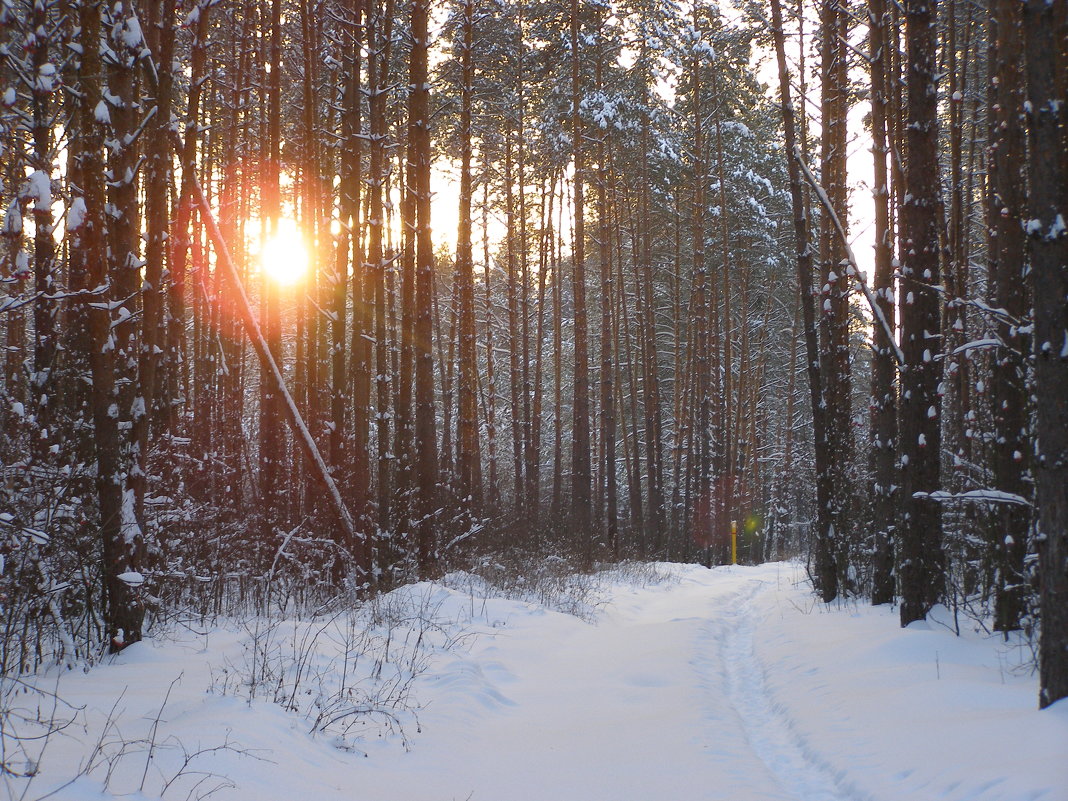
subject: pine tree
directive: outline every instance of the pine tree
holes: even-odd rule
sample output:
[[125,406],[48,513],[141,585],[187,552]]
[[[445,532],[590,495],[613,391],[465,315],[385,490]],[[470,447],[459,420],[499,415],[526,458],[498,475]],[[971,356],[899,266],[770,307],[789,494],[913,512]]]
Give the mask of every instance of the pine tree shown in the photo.
[[1039,646],[1040,706],[1046,707],[1068,696],[1068,483],[1068,329],[1068,233],[1065,229],[1068,212],[1068,137],[1066,68],[1068,60],[1064,42],[1068,40],[1068,14],[1063,6],[1032,0],[1025,6],[1023,26],[1027,65],[1027,101],[1031,160],[1028,234],[1031,256],[1030,282],[1035,303],[1034,318],[1035,388],[1037,415],[1036,494],[1039,506],[1037,544],[1039,558],[1040,604],[1042,619]]
[[905,179],[908,190],[903,205],[900,227],[901,291],[900,307],[902,364],[900,418],[902,515],[900,520],[899,563],[902,626],[923,618],[943,593],[942,523],[940,507],[926,495],[940,489],[940,358],[941,312],[937,287],[940,279],[939,252],[939,170],[937,160],[938,125],[936,103],[936,6],[926,0],[910,0],[905,4],[908,63],[906,124]]

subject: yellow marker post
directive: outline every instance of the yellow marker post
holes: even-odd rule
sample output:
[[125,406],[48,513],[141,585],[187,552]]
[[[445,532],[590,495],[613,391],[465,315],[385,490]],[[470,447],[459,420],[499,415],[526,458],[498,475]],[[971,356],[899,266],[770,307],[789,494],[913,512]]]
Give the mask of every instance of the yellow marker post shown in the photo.
[[737,521],[731,521],[731,565],[737,565]]

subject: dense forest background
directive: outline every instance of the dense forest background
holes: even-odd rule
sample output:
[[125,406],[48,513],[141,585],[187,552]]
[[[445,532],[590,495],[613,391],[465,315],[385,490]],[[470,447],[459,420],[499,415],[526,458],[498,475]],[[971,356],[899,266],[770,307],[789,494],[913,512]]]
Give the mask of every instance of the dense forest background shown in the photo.
[[[218,613],[261,608],[279,594],[306,611],[341,593],[360,595],[446,570],[559,558],[579,567],[624,558],[725,562],[734,525],[744,561],[803,555],[823,600],[848,595],[899,603],[904,624],[942,603],[1001,632],[1023,629],[1037,639],[1045,705],[1068,693],[1068,433],[1066,6],[1042,1],[756,3],[465,0],[199,0],[0,0],[1,372],[0,601],[4,610],[0,665],[5,674],[121,649],[178,608]],[[265,258],[302,252],[310,267],[294,284],[261,270]],[[853,255],[850,235],[870,228],[875,248]],[[871,162],[870,187],[850,178],[858,157]]]

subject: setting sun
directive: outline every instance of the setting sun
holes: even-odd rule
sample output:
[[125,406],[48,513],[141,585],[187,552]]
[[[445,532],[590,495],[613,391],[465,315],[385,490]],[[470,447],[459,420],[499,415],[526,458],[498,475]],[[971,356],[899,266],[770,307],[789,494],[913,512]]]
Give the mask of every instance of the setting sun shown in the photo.
[[293,220],[284,219],[279,222],[277,230],[264,241],[260,255],[261,270],[278,284],[286,286],[294,285],[303,279],[308,269],[308,253],[302,235]]

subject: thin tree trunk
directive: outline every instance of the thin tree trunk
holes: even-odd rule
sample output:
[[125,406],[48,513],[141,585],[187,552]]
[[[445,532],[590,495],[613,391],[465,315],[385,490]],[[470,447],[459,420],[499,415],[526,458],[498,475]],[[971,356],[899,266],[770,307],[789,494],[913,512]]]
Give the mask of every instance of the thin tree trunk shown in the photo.
[[824,602],[831,602],[838,594],[837,575],[830,529],[830,456],[826,439],[827,420],[823,400],[823,383],[813,300],[812,273],[812,248],[803,197],[799,160],[802,154],[796,143],[795,111],[791,98],[780,0],[772,0],[772,28],[779,71],[780,94],[783,112],[785,145],[787,151],[799,291],[805,342],[807,371],[813,426],[817,491],[817,528],[815,538],[815,584]]
[[[563,386],[561,353],[563,348],[562,325],[562,278],[560,274],[560,268],[562,260],[560,253],[560,236],[552,250],[552,262],[553,280],[552,289],[553,315],[552,319],[554,364],[553,383],[554,391],[553,424],[554,443],[551,518],[554,525],[558,525],[563,516]],[[560,212],[561,218],[566,204],[566,182],[562,182]]]
[[413,39],[410,67],[408,188],[414,192],[415,218],[415,261],[414,292],[415,424],[417,515],[416,538],[417,560],[421,576],[427,576],[438,560],[436,541],[438,494],[438,460],[435,412],[432,343],[433,332],[432,305],[434,286],[434,257],[431,236],[431,154],[429,124],[428,28],[429,0],[414,0],[411,13],[411,32]]
[[459,312],[458,406],[456,444],[460,501],[469,512],[476,514],[482,509],[481,455],[477,411],[477,389],[478,373],[475,322],[475,297],[472,243],[472,115],[474,68],[473,60],[475,0],[465,0],[463,7],[462,84],[460,121],[461,169],[456,261],[456,276]]
[[[362,78],[363,52],[366,41],[366,3],[362,0],[349,0],[349,17],[351,21],[351,40],[347,60],[347,80],[344,89],[342,119],[341,197],[340,208],[344,253],[351,261],[352,318],[350,336],[349,370],[346,376],[352,387],[352,419],[348,495],[357,529],[364,535],[363,542],[352,544],[356,566],[369,575],[372,568],[370,551],[367,547],[368,512],[372,477],[370,460],[372,296],[373,285],[365,258],[364,224],[366,216],[361,217],[361,189],[364,178],[362,161],[364,141],[361,97],[363,86]],[[344,288],[340,293],[344,304]]]
[[[994,306],[1005,311],[1009,319],[998,318],[997,333],[1000,345],[993,354],[990,393],[994,431],[991,465],[995,489],[1026,498],[1030,497],[1030,435],[1028,421],[1027,361],[1031,350],[1030,338],[1022,322],[1032,309],[1025,278],[1025,141],[1022,121],[1024,93],[1022,34],[1023,7],[1018,0],[997,0],[991,16],[992,44],[996,52],[993,62],[996,101],[992,109],[989,205],[991,242],[989,250]],[[996,571],[994,628],[1000,631],[1018,630],[1026,610],[1027,579],[1024,566],[1031,521],[1029,515],[1009,504],[1001,504],[995,508],[996,523],[991,543]]]
[[[535,361],[533,376],[533,393],[531,417],[531,448],[534,456],[529,477],[529,505],[532,523],[537,526],[541,516],[541,451],[543,404],[543,371],[544,361],[546,292],[552,258],[554,231],[552,220],[556,187],[555,173],[542,188],[542,212],[539,259]],[[551,280],[557,280],[554,272]]]
[[[270,535],[279,524],[283,505],[282,472],[285,461],[285,442],[281,422],[280,398],[276,394],[271,381],[264,379],[261,383],[259,427],[260,491],[264,522],[264,535]],[[281,210],[280,182],[281,164],[281,85],[282,79],[281,56],[282,39],[281,18],[282,0],[272,0],[270,22],[268,101],[267,106],[267,151],[263,211],[269,232],[277,231]],[[282,331],[278,288],[268,275],[262,276],[262,325],[272,358],[280,365],[282,357]],[[186,136],[192,135],[195,125]]]
[[504,168],[503,176],[504,184],[506,230],[505,235],[506,299],[508,322],[509,390],[509,413],[511,426],[513,474],[513,509],[518,519],[523,513],[523,469],[522,414],[520,398],[521,388],[519,301],[519,278],[517,274],[517,239],[522,236],[516,232],[515,187],[513,150],[514,134],[510,127],[504,134],[505,139]]
[[[56,246],[51,205],[51,191],[35,199],[33,216],[35,229],[34,246],[34,355],[32,379],[33,407],[39,433],[34,437],[36,456],[40,460],[45,457],[57,434],[52,423],[53,411],[48,399],[57,351],[57,303],[52,299],[56,289]],[[38,191],[51,184],[54,163],[51,97],[55,68],[49,61],[50,37],[36,34],[49,28],[48,4],[40,2],[32,4],[31,20],[35,34],[32,39],[31,63],[36,83],[32,101],[32,151],[31,165],[36,174]]]
[[[147,483],[150,421],[157,416],[151,413],[156,404],[157,381],[160,365],[163,297],[162,288],[169,222],[168,193],[157,190],[146,192],[145,201],[146,248],[145,255],[145,275],[142,293],[143,304],[140,337],[138,401],[141,413],[134,415],[131,436],[133,443],[133,468],[130,482],[134,490],[135,511],[139,520],[144,518],[143,506]],[[154,188],[169,186],[171,182],[172,151],[170,133],[173,81],[171,66],[173,62],[175,27],[175,0],[164,0],[158,4],[151,4],[150,9],[160,15],[157,19],[150,15],[147,27],[157,78],[154,88],[154,116],[148,138],[146,184]]]
[[494,511],[500,506],[496,448],[496,382],[494,354],[494,326],[492,288],[492,265],[489,240],[489,180],[483,182],[482,223],[483,255],[485,294],[486,360],[487,386],[486,414],[487,428],[487,454],[489,473],[489,482],[487,500],[490,513]]
[[[719,340],[719,365],[712,380],[721,386],[715,387],[714,440],[716,470],[719,487],[715,500],[716,508],[712,517],[718,535],[725,543],[729,534],[729,522],[734,515],[733,498],[738,471],[736,461],[736,442],[729,424],[730,406],[733,401],[732,328],[732,261],[727,184],[727,170],[723,144],[722,119],[725,101],[720,90],[717,64],[713,62],[711,80],[715,104],[712,111],[715,134],[717,169],[719,218],[720,274],[719,297],[715,299],[713,313],[721,318],[713,330],[712,337]],[[744,301],[741,306],[743,316],[747,310]],[[741,367],[738,381],[742,380]]]
[[389,376],[394,373],[390,367],[387,334],[386,261],[384,248],[385,218],[384,196],[386,179],[386,105],[388,85],[389,44],[392,36],[393,0],[385,0],[385,8],[376,0],[371,0],[372,4],[368,19],[368,81],[370,88],[370,191],[368,215],[368,265],[373,274],[374,335],[375,359],[377,466],[377,520],[379,532],[383,534],[389,531],[392,517],[392,452],[390,440],[390,391]]
[[[601,467],[604,490],[603,505],[605,542],[614,558],[619,558],[618,501],[616,454],[617,425],[615,399],[615,378],[613,302],[615,292],[622,292],[622,287],[616,287],[612,267],[612,232],[609,207],[610,155],[610,132],[606,128],[597,143],[597,179],[598,246],[601,290],[600,376],[600,401],[601,435],[603,459]],[[604,18],[599,23],[598,48],[595,66],[597,89],[604,93]]]
[[574,168],[573,211],[574,215],[573,264],[575,347],[573,393],[571,521],[575,532],[581,537],[588,537],[591,518],[591,477],[588,329],[586,302],[584,188],[586,168],[582,141],[585,133],[580,111],[582,95],[580,40],[582,26],[580,16],[582,5],[576,0],[572,0],[570,16],[571,70],[571,131]]
[[[647,160],[643,158],[640,168],[640,192],[638,214],[638,259],[636,263],[640,284],[636,289],[636,298],[641,299],[636,310],[640,319],[643,403],[645,437],[651,553],[658,556],[662,550],[666,516],[664,490],[662,409],[658,352],[658,331],[653,281],[652,237],[650,227],[651,204]],[[650,153],[649,119],[643,116],[641,153]]]
[[[691,56],[690,73],[692,85],[692,155],[691,222],[692,276],[689,358],[693,363],[691,396],[694,413],[690,453],[686,463],[694,485],[695,508],[692,524],[696,541],[705,549],[710,549],[714,539],[718,500],[714,495],[712,483],[713,413],[713,375],[718,365],[713,363],[713,352],[718,350],[711,340],[709,329],[714,302],[709,299],[711,282],[706,261],[707,162],[704,129],[705,116],[702,51],[695,47]],[[702,30],[696,6],[693,20],[694,30]],[[719,437],[715,437],[717,447],[723,442]]]
[[[897,506],[896,491],[897,406],[895,385],[896,373],[892,341],[882,326],[874,326],[871,386],[870,446],[872,479],[871,518],[874,542],[872,592],[872,604],[892,603],[895,592],[893,569],[893,546]],[[871,0],[869,37],[872,91],[872,124],[874,167],[874,191],[875,243],[873,289],[884,319],[892,321],[894,312],[892,231],[890,221],[890,193],[887,163],[888,146],[887,137],[888,49],[890,45],[887,35],[888,15],[885,0]]]

